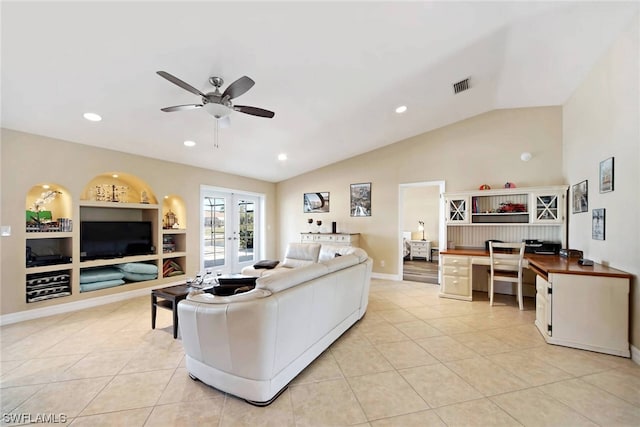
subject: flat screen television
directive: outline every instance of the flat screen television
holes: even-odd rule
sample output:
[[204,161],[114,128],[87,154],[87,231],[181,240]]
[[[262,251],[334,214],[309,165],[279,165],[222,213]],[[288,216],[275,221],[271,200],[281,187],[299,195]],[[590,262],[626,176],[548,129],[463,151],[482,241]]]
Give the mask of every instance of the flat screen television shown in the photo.
[[82,221],[80,233],[80,256],[81,260],[99,259],[152,254],[156,252],[153,244],[152,223],[148,221]]

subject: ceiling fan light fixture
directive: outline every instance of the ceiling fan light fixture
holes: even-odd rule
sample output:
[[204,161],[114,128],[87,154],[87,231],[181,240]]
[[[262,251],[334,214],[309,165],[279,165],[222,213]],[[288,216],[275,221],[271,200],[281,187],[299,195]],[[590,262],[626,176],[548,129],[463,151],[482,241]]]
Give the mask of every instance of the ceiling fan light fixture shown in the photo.
[[202,108],[206,110],[209,114],[218,119],[228,116],[231,113],[232,109],[222,104],[212,102],[204,104]]

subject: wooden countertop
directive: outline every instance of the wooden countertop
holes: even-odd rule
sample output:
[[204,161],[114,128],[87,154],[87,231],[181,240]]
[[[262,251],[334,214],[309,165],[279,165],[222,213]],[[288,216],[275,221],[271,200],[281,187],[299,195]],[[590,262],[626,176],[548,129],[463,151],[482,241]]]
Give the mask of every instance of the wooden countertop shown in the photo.
[[[632,275],[623,271],[596,263],[592,266],[583,266],[577,263],[577,258],[565,258],[555,255],[525,254],[525,258],[528,262],[530,268],[542,276],[547,277],[549,273],[555,273],[596,276],[617,277],[631,279]],[[489,257],[489,252],[481,249],[448,249],[439,253],[442,255],[453,255],[477,257]]]

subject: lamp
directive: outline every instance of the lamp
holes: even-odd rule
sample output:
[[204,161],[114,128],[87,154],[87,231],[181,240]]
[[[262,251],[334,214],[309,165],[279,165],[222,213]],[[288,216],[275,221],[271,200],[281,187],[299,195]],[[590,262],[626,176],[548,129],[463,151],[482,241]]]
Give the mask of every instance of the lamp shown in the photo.
[[425,241],[425,232],[424,221],[418,221],[419,224],[418,229],[418,230],[422,232],[422,241]]

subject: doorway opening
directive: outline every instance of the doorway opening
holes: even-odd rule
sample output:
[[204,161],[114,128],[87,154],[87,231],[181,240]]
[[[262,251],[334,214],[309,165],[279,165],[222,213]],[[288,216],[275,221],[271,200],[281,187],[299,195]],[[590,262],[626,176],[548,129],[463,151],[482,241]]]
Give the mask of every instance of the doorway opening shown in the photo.
[[445,189],[444,181],[430,181],[413,183],[400,184],[398,241],[400,245],[399,277],[403,280],[439,284],[438,264],[440,247],[446,247],[444,208],[441,202],[441,196]]

